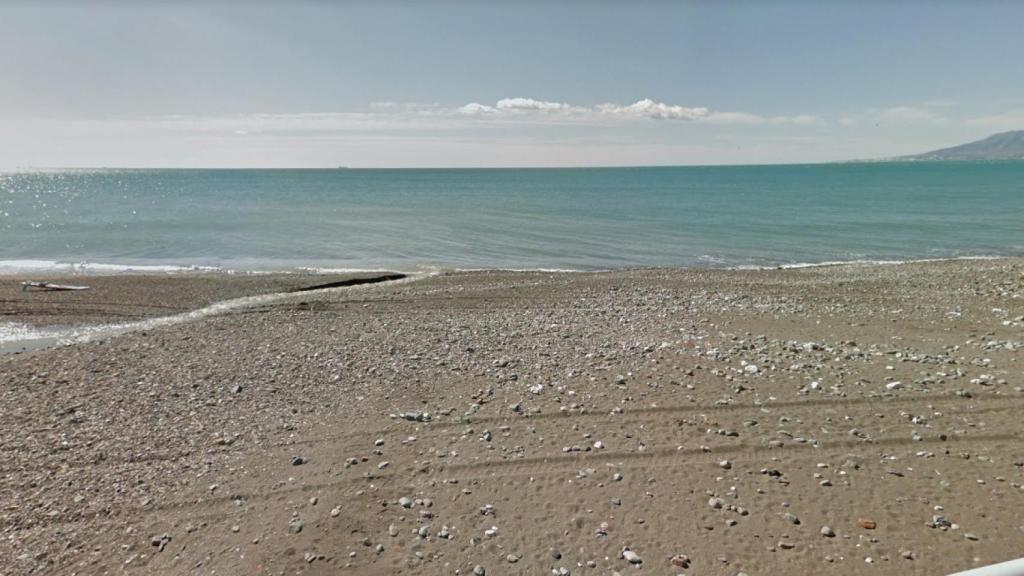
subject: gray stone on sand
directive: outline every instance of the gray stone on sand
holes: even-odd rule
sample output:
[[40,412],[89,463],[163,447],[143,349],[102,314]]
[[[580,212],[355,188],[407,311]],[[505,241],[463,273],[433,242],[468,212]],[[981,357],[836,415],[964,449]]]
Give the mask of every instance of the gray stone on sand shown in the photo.
[[643,562],[639,555],[632,551],[633,550],[625,549],[622,552],[622,558],[629,562],[631,564],[640,564]]

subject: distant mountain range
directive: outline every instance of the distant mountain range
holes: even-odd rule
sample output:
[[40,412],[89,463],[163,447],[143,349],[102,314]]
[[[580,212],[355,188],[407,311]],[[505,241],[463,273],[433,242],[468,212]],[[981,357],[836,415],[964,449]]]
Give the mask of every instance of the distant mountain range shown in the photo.
[[999,160],[1024,159],[1024,129],[998,133],[983,139],[960,145],[936,150],[920,154],[897,157],[891,160],[908,161],[967,160]]

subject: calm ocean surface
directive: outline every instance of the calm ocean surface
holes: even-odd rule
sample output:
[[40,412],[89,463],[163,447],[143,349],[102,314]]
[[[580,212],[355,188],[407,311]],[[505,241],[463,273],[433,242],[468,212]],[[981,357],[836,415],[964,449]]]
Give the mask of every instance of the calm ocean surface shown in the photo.
[[300,268],[423,270],[441,268],[594,269],[642,266],[766,266],[858,260],[891,260],[1024,254],[1024,162],[952,162],[764,166],[574,169],[414,170],[79,170],[0,173],[0,272],[69,267],[98,270],[138,267],[210,266],[239,270],[288,270]]

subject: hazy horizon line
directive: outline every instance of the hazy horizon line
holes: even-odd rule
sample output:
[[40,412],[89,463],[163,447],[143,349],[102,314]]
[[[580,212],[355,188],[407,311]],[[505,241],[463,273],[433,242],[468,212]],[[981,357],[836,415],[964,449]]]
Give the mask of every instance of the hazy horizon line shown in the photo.
[[595,169],[685,168],[746,167],[781,166],[809,166],[843,164],[900,163],[947,163],[970,162],[1018,162],[1024,159],[1000,159],[996,160],[976,159],[956,159],[922,160],[904,159],[900,157],[884,157],[878,158],[825,161],[784,162],[676,164],[626,164],[545,166],[541,165],[489,166],[379,166],[375,167],[363,166],[175,166],[23,166],[8,168],[0,168],[0,172],[35,171],[65,171],[111,170],[136,171],[168,170],[195,171],[199,170],[222,171],[262,170],[271,171],[308,171],[312,170],[335,171],[385,171],[406,170],[410,171],[447,170],[570,170]]

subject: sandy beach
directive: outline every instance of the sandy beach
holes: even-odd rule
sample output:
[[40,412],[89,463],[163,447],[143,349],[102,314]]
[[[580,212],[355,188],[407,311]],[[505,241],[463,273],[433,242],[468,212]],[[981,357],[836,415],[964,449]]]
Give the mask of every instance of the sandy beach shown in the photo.
[[[1024,260],[1001,259],[761,270],[661,269],[587,273],[493,272],[459,273],[300,293],[201,319],[67,347],[0,356],[0,446],[4,455],[0,500],[0,574],[681,574],[762,576],[772,574],[943,574],[1024,556],[1024,365]],[[181,312],[227,298],[307,287],[320,279],[289,275],[257,277],[208,275],[87,277],[94,290],[81,293],[21,293],[15,279],[0,280],[2,320],[37,325],[115,322]]]

